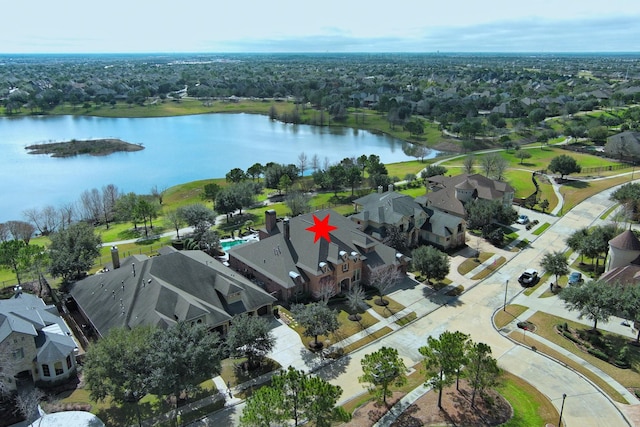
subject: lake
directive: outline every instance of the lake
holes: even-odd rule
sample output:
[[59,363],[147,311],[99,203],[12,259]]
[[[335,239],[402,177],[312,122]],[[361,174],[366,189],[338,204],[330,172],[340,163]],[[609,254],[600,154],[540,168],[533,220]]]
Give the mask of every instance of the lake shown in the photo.
[[[286,124],[269,120],[267,116],[247,114],[208,114],[157,118],[107,118],[76,116],[60,116],[0,118],[0,163],[3,177],[0,186],[0,222],[11,220],[24,220],[23,211],[30,208],[42,208],[48,205],[58,208],[64,204],[77,201],[84,190],[99,189],[108,184],[115,184],[120,191],[147,194],[154,185],[163,188],[196,180],[224,177],[229,170],[237,167],[245,170],[256,162],[297,163],[298,154],[304,152],[309,160],[317,153],[322,166],[326,157],[332,164],[346,157],[377,154],[384,164],[415,159],[402,152],[402,141],[386,136],[345,128],[333,128]],[[127,142],[144,145],[145,149],[137,152],[119,153],[99,157],[83,156],[64,158],[27,154],[26,145],[46,142],[104,138],[119,138]],[[438,154],[433,150],[428,157]]]

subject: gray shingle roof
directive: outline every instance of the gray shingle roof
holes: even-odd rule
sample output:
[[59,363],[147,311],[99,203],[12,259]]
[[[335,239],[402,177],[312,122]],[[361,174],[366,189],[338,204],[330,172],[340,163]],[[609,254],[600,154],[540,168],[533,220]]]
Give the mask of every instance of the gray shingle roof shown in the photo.
[[[190,320],[206,315],[209,326],[213,327],[226,323],[237,313],[239,309],[230,309],[225,299],[232,289],[239,292],[241,308],[245,311],[252,311],[273,303],[276,299],[242,276],[201,251],[178,251],[164,248],[160,256],[150,257],[129,257],[121,262],[121,267],[102,274],[91,276],[73,285],[70,293],[96,329],[103,336],[113,327],[133,327],[139,325],[154,325],[163,328],[180,320]],[[132,275],[135,262],[136,276]]]

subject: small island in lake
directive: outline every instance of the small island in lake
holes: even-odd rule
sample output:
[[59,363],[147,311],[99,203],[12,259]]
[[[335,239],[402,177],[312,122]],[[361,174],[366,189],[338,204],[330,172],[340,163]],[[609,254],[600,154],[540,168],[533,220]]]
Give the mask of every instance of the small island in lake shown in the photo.
[[105,156],[117,152],[129,152],[142,150],[145,148],[141,145],[128,143],[119,139],[108,138],[104,139],[84,140],[73,140],[65,142],[45,143],[32,145],[25,147],[29,152],[29,154],[51,154],[52,157],[69,157],[86,154],[94,156]]

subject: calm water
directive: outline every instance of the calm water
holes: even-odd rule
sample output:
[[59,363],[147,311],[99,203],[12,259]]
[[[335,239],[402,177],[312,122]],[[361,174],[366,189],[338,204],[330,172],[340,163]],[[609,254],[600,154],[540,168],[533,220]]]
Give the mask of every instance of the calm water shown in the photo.
[[[29,208],[41,208],[49,204],[57,208],[66,203],[78,201],[82,191],[114,183],[122,192],[148,193],[153,185],[161,188],[191,181],[224,176],[231,169],[237,167],[245,169],[257,162],[297,163],[297,156],[304,151],[310,161],[313,154],[318,154],[322,165],[326,156],[332,163],[347,157],[378,154],[384,164],[412,159],[403,153],[401,140],[350,129],[332,129],[301,125],[289,125],[271,121],[265,116],[245,114],[212,114],[161,118],[106,118],[67,116],[45,117],[0,118],[0,163],[2,174],[0,185],[0,222],[16,219],[24,219],[22,212]],[[145,150],[129,153],[117,153],[102,157],[80,156],[69,158],[53,158],[46,155],[28,155],[24,147],[36,143],[107,137],[119,138],[130,143],[144,144]]]

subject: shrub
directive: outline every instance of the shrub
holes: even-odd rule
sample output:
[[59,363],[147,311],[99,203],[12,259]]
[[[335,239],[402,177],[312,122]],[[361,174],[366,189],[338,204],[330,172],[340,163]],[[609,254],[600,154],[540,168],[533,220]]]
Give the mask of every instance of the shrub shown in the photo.
[[594,356],[604,361],[609,361],[609,357],[602,351],[598,349],[594,348],[590,348],[586,351]]

